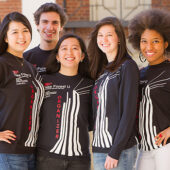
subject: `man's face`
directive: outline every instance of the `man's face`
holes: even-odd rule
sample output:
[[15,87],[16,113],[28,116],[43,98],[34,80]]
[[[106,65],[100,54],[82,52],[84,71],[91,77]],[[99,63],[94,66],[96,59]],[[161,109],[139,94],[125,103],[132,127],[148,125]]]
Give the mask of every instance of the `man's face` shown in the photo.
[[40,17],[39,25],[37,25],[37,28],[40,34],[41,40],[41,42],[45,42],[44,41],[48,43],[51,43],[55,41],[58,42],[59,36],[60,31],[62,30],[60,18],[59,14],[55,12],[44,12],[46,13],[42,13]]

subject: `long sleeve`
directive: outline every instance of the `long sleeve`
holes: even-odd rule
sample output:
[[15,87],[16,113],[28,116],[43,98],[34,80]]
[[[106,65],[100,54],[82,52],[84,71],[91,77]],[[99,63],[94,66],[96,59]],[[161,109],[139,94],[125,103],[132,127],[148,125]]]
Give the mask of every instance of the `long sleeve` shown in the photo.
[[139,76],[139,72],[137,67],[135,63],[130,61],[126,61],[128,62],[122,67],[121,74],[121,79],[119,93],[119,111],[120,119],[119,126],[115,135],[111,149],[108,155],[112,157],[112,158],[119,159],[120,153],[121,155],[122,150],[124,150],[127,144],[127,143],[131,136],[135,126],[136,111],[137,103],[138,92]]

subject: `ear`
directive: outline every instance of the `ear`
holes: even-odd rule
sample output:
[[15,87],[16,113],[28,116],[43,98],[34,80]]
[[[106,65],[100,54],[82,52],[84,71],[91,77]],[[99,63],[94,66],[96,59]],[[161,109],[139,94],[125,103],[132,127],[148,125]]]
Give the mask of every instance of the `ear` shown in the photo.
[[6,36],[4,39],[4,40],[7,44],[8,42],[8,40]]
[[60,31],[59,32],[63,31],[63,27],[60,27]]
[[80,59],[82,62],[85,57],[85,54],[83,53],[82,52],[81,59]]
[[57,53],[56,58],[57,62],[61,61],[60,60],[58,55]]
[[36,25],[37,30],[39,33],[39,25],[40,24]]
[[165,50],[168,46],[169,45],[167,41],[165,43]]

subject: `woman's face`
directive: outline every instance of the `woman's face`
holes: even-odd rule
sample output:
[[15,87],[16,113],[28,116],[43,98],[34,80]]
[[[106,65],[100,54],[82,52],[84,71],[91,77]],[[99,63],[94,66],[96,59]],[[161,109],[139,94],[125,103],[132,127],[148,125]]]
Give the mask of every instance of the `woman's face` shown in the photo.
[[115,28],[111,25],[104,25],[100,27],[98,31],[97,38],[97,42],[98,46],[102,52],[106,54],[107,58],[108,58],[109,56],[110,60],[114,60],[110,58],[114,58],[117,54],[118,50],[118,43],[119,39],[115,31]]
[[78,70],[79,62],[84,59],[84,54],[83,54],[78,40],[75,38],[69,37],[71,38],[68,38],[62,41],[62,42],[59,48],[58,52],[57,59],[60,63],[61,65],[60,70],[67,69],[71,69],[79,71]]
[[151,65],[155,65],[160,63],[164,61],[165,59],[164,52],[167,47],[168,47],[168,43],[164,41],[163,37],[156,31],[154,30],[147,29],[142,33],[141,38],[140,45],[140,49],[143,55],[149,63]]
[[5,41],[8,45],[7,51],[16,56],[20,57],[24,56],[23,55],[24,50],[28,47],[31,41],[31,35],[28,28],[25,26],[20,22],[13,21],[9,23],[9,26],[5,40]]

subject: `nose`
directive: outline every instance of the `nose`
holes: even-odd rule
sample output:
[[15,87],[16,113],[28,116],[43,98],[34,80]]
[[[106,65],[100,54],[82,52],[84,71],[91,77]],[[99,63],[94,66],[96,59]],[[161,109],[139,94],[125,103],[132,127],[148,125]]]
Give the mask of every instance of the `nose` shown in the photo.
[[48,23],[47,28],[48,30],[52,30],[53,29],[52,24],[53,23]]
[[152,42],[149,42],[147,45],[147,49],[150,50],[152,50],[153,46]]
[[72,49],[68,49],[67,52],[68,54],[72,54]]
[[103,36],[103,40],[106,41],[108,40],[107,36]]
[[24,36],[24,34],[23,33],[19,33],[19,35],[18,35],[21,40]]

